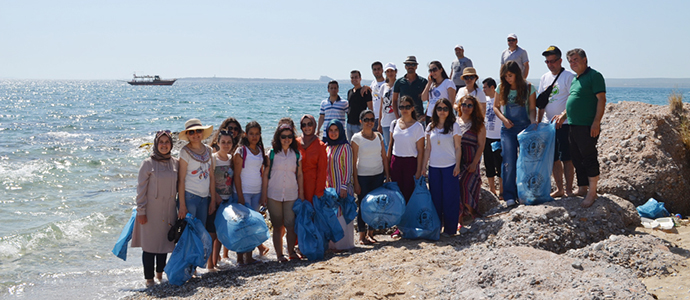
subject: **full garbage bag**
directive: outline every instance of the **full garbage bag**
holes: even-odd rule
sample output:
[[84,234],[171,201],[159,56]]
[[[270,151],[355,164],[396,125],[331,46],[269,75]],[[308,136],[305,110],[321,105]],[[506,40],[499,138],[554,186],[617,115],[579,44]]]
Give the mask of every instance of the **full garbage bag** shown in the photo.
[[216,233],[219,240],[227,249],[239,253],[245,253],[250,251],[270,238],[270,233],[267,225],[263,217],[260,213],[240,204],[237,203],[223,202],[218,209],[214,223],[216,228]]
[[344,237],[344,231],[337,218],[337,213],[339,208],[339,204],[336,197],[329,197],[325,191],[323,196],[319,198],[315,195],[313,199],[313,204],[316,216],[315,223],[317,227],[323,235],[326,249],[326,245],[329,240],[334,242],[338,241]]
[[402,237],[409,239],[421,239],[438,240],[440,236],[441,223],[432,200],[430,192],[427,187],[425,179],[423,177],[419,179],[415,179],[415,189],[405,209],[398,227],[402,232]]
[[554,161],[555,141],[555,123],[540,123],[531,125],[518,134],[519,152],[516,168],[516,173],[518,196],[521,201],[528,205],[539,204],[555,200],[550,196],[551,188],[551,175]]
[[310,260],[316,260],[323,259],[325,251],[323,238],[322,234],[316,226],[315,222],[316,214],[311,202],[305,200],[297,199],[293,205],[293,210],[295,213],[295,232],[297,233],[299,250],[304,255]]
[[326,188],[322,197],[322,198],[327,197],[329,198],[329,204],[332,201],[336,201],[342,210],[342,214],[346,224],[348,224],[356,218],[357,214],[357,205],[354,196],[348,195],[344,198],[340,198],[335,189],[331,188]]
[[396,182],[389,182],[382,185],[382,186],[368,193],[366,197],[362,201],[360,205],[361,212],[364,222],[374,229],[383,229],[398,225],[405,211],[406,203]]
[[196,267],[204,267],[212,250],[212,240],[203,223],[188,213],[185,218],[187,225],[182,233],[182,235],[176,245],[164,270],[170,283],[178,286],[182,285],[191,278]]
[[130,218],[123,229],[112,251],[113,254],[122,259],[126,261],[127,253],[127,247],[128,243],[132,238],[132,234],[134,225],[136,218],[137,212],[134,207]]
[[653,219],[664,217],[666,217],[670,215],[665,207],[663,202],[658,202],[655,198],[650,198],[646,203],[640,206],[636,207],[638,214],[642,217]]

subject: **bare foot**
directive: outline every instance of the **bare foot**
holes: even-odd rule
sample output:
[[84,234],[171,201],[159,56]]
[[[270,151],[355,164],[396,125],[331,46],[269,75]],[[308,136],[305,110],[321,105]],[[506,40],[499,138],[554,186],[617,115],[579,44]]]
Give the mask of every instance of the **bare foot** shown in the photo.
[[152,279],[147,279],[146,281],[146,285],[147,287],[151,287],[155,285],[156,284],[154,280]]
[[593,205],[597,197],[596,193],[595,192],[592,196],[589,192],[586,197],[583,201],[580,206],[583,208],[587,208]]
[[587,195],[588,189],[587,187],[578,187],[577,191],[575,193],[576,196],[583,196]]
[[567,190],[569,191],[565,191],[565,196],[568,197],[572,197],[576,196],[575,193],[574,194],[572,190]]
[[162,272],[160,273],[156,273],[156,279],[160,282],[162,282],[162,277],[163,273]]
[[260,256],[264,256],[269,252],[269,248],[265,246],[263,244],[259,246],[258,247],[260,254]]
[[374,232],[373,230],[369,230],[367,234],[367,239],[368,239],[373,242],[375,243],[378,242],[375,238],[374,236]]
[[256,263],[256,260],[252,258],[254,257],[250,257],[245,259],[244,263],[245,267],[246,265],[250,265]]
[[554,198],[557,197],[561,197],[565,194],[564,193],[562,190],[558,190],[553,192],[549,195]]

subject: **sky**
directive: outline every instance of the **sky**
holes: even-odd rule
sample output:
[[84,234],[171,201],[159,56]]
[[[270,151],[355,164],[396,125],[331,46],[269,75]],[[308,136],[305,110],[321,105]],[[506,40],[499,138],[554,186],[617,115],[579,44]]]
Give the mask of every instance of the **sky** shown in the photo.
[[365,79],[372,79],[370,66],[373,61],[392,62],[399,66],[398,77],[403,75],[402,63],[408,55],[415,55],[419,63],[418,74],[427,77],[428,62],[438,59],[449,74],[455,45],[462,44],[481,78],[498,76],[501,52],[507,48],[506,37],[511,33],[517,33],[519,46],[528,51],[531,68],[529,78],[537,78],[547,71],[541,52],[551,45],[557,45],[564,53],[569,49],[582,48],[586,51],[590,65],[608,78],[690,78],[690,23],[687,19],[690,1],[512,1],[293,1],[175,1],[74,1],[0,0],[0,78],[23,79],[130,79],[132,74],[160,74],[163,78],[220,77],[295,79],[318,79],[321,75],[339,79],[348,78],[351,70],[361,70]]

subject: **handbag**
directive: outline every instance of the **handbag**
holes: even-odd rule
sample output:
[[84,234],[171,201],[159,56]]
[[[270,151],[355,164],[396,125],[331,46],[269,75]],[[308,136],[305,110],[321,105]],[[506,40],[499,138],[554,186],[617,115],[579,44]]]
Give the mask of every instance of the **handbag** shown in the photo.
[[549,98],[552,92],[554,84],[555,84],[561,74],[565,69],[561,68],[560,72],[549,87],[539,94],[536,100],[536,104],[537,108],[542,109],[544,109],[548,103]]
[[170,229],[168,233],[168,240],[173,242],[176,243],[178,242],[187,224],[187,222],[183,219],[178,219],[175,223]]

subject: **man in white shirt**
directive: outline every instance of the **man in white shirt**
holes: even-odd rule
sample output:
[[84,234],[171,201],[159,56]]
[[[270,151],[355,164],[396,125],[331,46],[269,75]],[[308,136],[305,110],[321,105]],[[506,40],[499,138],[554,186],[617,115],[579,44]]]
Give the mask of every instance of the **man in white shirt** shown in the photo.
[[[550,46],[541,54],[546,58],[545,62],[549,71],[542,76],[539,84],[538,95],[545,91],[553,84],[551,92],[548,96],[548,102],[545,107],[539,109],[539,113],[538,120],[542,120],[542,122],[549,122],[559,115],[565,110],[571,84],[575,75],[574,73],[562,67],[562,54],[560,49],[555,46]],[[557,124],[555,147],[555,155],[552,175],[556,183],[556,191],[551,193],[551,197],[574,196],[572,189],[574,177],[574,166],[571,159],[569,137],[569,126],[567,120],[559,127]],[[564,189],[563,182],[564,174],[566,183]]]
[[517,62],[523,73],[523,78],[526,80],[529,73],[529,59],[526,51],[517,45],[518,41],[516,34],[512,33],[507,38],[508,48],[502,52],[501,61],[501,66],[510,60]]
[[385,79],[383,76],[383,66],[381,62],[375,61],[371,66],[373,74],[375,78],[372,82],[370,86],[372,95],[372,100],[373,110],[376,118],[374,126],[374,130],[378,130],[379,118],[378,120],[381,99],[381,95],[383,84],[385,83]]

